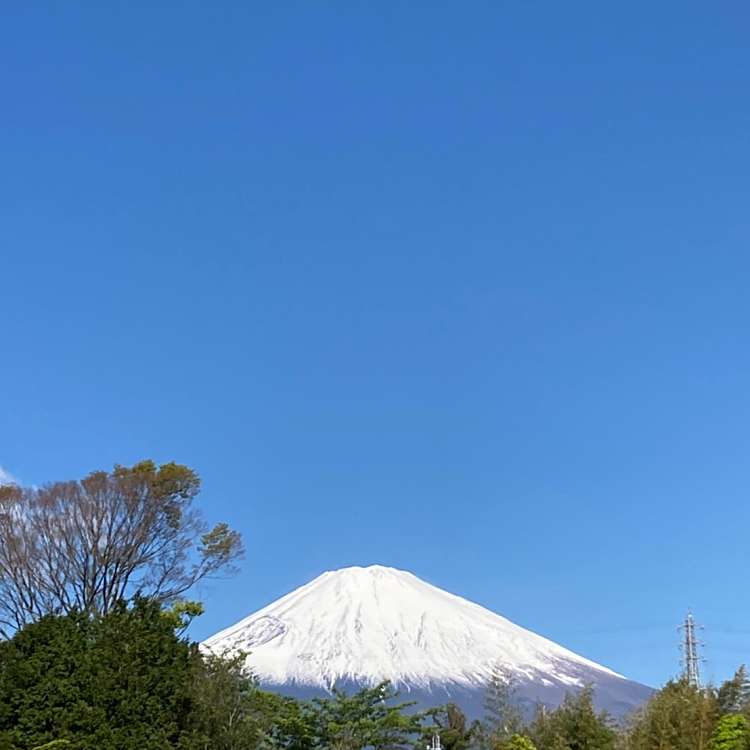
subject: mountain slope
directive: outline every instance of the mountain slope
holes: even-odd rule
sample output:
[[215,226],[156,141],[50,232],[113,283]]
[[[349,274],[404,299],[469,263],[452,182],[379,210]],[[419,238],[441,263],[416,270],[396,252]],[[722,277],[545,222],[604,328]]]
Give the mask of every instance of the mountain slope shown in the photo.
[[514,677],[522,700],[557,704],[566,690],[576,689],[588,682],[594,683],[599,704],[620,715],[647,697],[648,689],[521,627],[476,604],[431,585],[407,572],[380,566],[364,568],[354,567],[326,573],[207,640],[203,646],[215,652],[236,649],[251,652],[247,662],[262,683],[286,692],[310,694],[336,686],[357,687],[387,679],[410,697],[426,703],[439,703],[450,697],[475,715],[481,704],[481,696],[495,666],[499,666]]

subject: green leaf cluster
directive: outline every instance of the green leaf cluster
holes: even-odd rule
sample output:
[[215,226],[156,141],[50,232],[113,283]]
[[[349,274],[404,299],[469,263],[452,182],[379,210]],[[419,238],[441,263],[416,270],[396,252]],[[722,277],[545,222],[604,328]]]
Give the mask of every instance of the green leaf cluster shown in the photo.
[[524,735],[518,734],[514,734],[503,746],[503,750],[536,750],[534,743],[529,738]]
[[738,714],[727,714],[720,719],[712,735],[709,743],[708,750],[750,750],[750,724],[745,716]]
[[121,602],[107,617],[95,618],[78,613],[61,616],[47,616],[18,632],[10,641],[0,642],[0,734],[11,747],[25,748],[48,747],[69,747],[73,750],[159,750],[175,746],[188,728],[192,710],[191,665],[196,656],[194,647],[177,637],[157,604],[137,599],[130,607]]

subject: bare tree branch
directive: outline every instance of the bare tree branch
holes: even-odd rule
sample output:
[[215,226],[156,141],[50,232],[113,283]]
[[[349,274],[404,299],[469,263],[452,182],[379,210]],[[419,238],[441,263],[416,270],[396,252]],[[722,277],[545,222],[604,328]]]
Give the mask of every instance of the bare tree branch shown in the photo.
[[117,601],[137,594],[164,603],[174,601],[202,579],[232,570],[243,549],[240,535],[222,523],[209,530],[192,504],[200,489],[200,479],[191,468],[173,463],[158,466],[149,460],[130,467],[116,466],[112,472],[97,471],[79,481],[54,483],[40,489],[0,486],[0,636],[6,637],[10,632],[49,612],[66,612],[76,609],[91,613],[107,613]]

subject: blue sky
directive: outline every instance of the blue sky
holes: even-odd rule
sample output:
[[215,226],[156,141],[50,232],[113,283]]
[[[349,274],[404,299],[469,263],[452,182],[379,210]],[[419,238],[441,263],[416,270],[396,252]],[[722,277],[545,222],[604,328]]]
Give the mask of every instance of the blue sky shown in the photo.
[[0,34],[2,91],[0,209],[0,466],[24,482],[41,483],[147,457],[188,463],[205,479],[201,503],[210,520],[226,520],[244,533],[248,549],[241,576],[202,587],[208,610],[193,632],[201,638],[328,569],[376,562],[405,568],[635,678],[656,685],[678,670],[677,625],[689,606],[706,626],[706,675],[720,680],[750,656],[750,603],[747,592],[750,463],[748,322],[750,125],[749,7],[744,3],[347,2],[317,3],[28,3],[5,9]]

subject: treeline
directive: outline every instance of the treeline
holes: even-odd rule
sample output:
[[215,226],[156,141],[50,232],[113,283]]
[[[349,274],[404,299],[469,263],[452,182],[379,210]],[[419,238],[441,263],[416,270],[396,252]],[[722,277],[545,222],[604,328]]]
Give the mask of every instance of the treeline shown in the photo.
[[445,750],[708,750],[750,750],[750,684],[743,669],[717,690],[695,688],[682,681],[668,683],[641,711],[620,727],[594,707],[590,688],[570,695],[554,711],[540,707],[531,721],[525,722],[514,702],[512,686],[500,672],[488,687],[485,719],[469,723],[459,708],[451,704],[420,712],[408,703],[401,703],[390,685],[384,684],[350,695],[335,691],[330,698],[301,701],[264,691],[244,669],[244,655],[222,656],[201,653],[197,645],[180,633],[192,613],[184,608],[169,608],[138,596],[130,603],[118,602],[106,614],[93,616],[80,612],[46,616],[23,627],[0,645],[0,750],[65,749],[78,750],[363,750],[423,749],[437,733]]
[[344,750],[424,750],[436,734],[445,750],[750,750],[750,682],[743,667],[719,688],[698,688],[679,680],[667,683],[640,711],[619,724],[595,710],[591,688],[570,695],[554,711],[541,706],[529,720],[515,705],[512,683],[499,671],[487,687],[485,718],[470,723],[458,707],[451,704],[421,711],[401,701],[388,683],[350,695],[335,691],[329,698],[301,701],[264,691],[244,669],[244,654],[205,654],[185,634],[191,619],[202,612],[200,605],[182,598],[198,580],[229,570],[243,551],[239,535],[223,524],[208,528],[192,504],[201,487],[197,474],[185,466],[147,462],[95,473],[78,482],[57,483],[44,488],[0,487],[0,644],[0,750]]
[[91,617],[80,613],[47,616],[17,632],[10,640],[0,643],[0,746],[1,750],[57,747],[75,750],[235,750],[256,748],[391,747],[403,746],[419,732],[420,717],[406,714],[401,705],[390,705],[391,692],[386,685],[349,697],[342,694],[328,700],[301,702],[261,690],[242,667],[242,657],[224,658],[201,654],[196,645],[175,633],[176,617],[154,602],[138,598],[131,604],[120,603],[104,616]]

